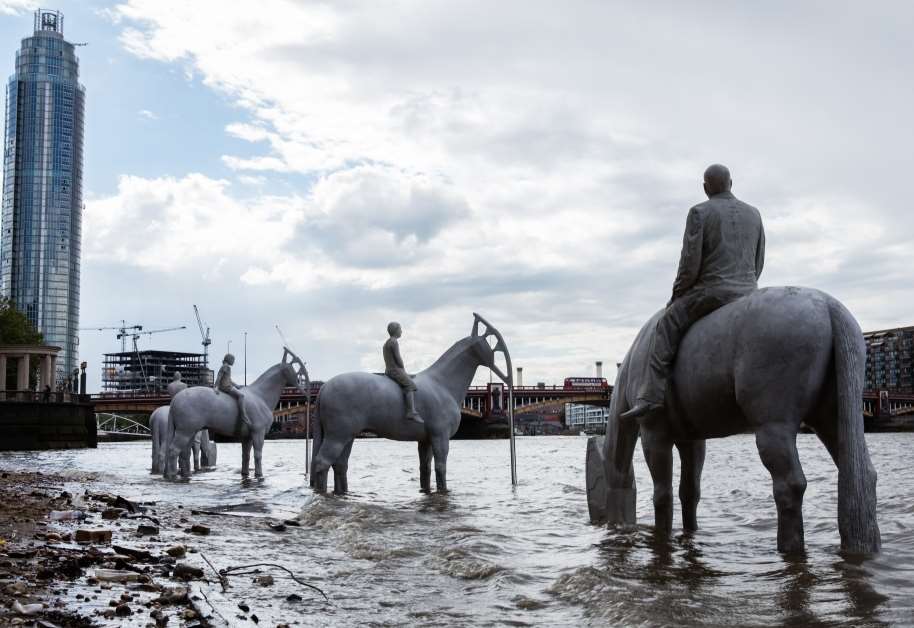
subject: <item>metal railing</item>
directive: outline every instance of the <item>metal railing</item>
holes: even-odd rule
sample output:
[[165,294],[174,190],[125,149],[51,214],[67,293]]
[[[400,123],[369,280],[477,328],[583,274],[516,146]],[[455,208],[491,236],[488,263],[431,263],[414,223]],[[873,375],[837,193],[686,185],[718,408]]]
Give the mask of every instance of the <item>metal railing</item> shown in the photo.
[[90,396],[63,391],[44,391],[22,390],[7,390],[5,391],[0,391],[0,401],[27,402],[68,403],[86,403],[90,401]]

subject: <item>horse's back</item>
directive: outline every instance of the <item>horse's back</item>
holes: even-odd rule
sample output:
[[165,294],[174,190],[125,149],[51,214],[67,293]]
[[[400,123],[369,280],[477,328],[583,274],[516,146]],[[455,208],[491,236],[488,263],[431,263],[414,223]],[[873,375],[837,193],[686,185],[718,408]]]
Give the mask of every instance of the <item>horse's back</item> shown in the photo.
[[177,429],[193,430],[195,432],[205,427],[217,427],[208,424],[208,419],[218,414],[229,414],[237,411],[237,402],[227,394],[219,392],[212,388],[203,386],[190,387],[179,392],[171,401],[170,411]]
[[[693,425],[707,417],[719,426],[719,433],[712,432],[707,437],[720,436],[752,428],[765,403],[794,404],[796,413],[806,414],[819,399],[827,374],[832,351],[832,336],[829,311],[829,296],[821,291],[806,288],[778,287],[758,290],[718,309],[696,323],[687,333],[680,346],[673,376],[677,406],[683,410]],[[806,417],[783,417],[798,422]],[[711,417],[721,417],[716,423]]]
[[416,397],[417,408],[427,425],[422,425],[406,419],[404,395],[400,385],[386,375],[363,372],[350,372],[334,376],[321,387],[318,402],[319,417],[325,436],[336,434],[340,437],[357,434],[364,430],[372,431],[383,437],[398,440],[425,440],[427,426],[439,417],[433,409],[430,397],[438,398],[431,389],[435,384],[420,373],[415,379],[418,389]]

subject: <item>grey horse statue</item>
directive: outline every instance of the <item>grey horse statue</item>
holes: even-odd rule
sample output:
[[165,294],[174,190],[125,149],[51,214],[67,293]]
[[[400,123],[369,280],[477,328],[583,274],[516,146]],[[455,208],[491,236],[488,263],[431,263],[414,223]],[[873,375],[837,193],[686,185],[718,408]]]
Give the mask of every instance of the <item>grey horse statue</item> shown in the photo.
[[878,553],[882,544],[876,518],[876,476],[865,441],[861,403],[866,349],[860,328],[848,310],[832,296],[809,288],[780,287],[761,289],[719,309],[696,323],[684,337],[674,366],[665,414],[623,422],[619,416],[632,405],[649,355],[650,341],[659,313],[642,328],[619,369],[611,402],[605,438],[590,438],[587,450],[587,494],[591,522],[631,524],[635,522],[635,486],[632,462],[635,445],[640,433],[645,458],[653,480],[653,501],[656,530],[669,534],[672,529],[672,447],[678,448],[681,466],[679,493],[685,530],[697,530],[697,509],[706,439],[753,432],[761,460],[772,477],[777,517],[777,548],[784,553],[804,552],[802,501],[807,484],[796,449],[796,437],[802,422],[814,430],[838,468],[838,526],[843,550],[853,553]]
[[[447,491],[446,468],[450,438],[457,432],[461,418],[461,406],[468,387],[480,366],[488,367],[506,382],[508,376],[495,364],[496,353],[500,351],[508,358],[507,347],[500,332],[475,312],[471,335],[458,341],[431,366],[415,376],[417,410],[424,419],[424,425],[405,419],[405,398],[400,386],[386,375],[357,372],[346,373],[333,377],[322,386],[317,399],[318,419],[314,435],[311,475],[311,485],[319,492],[326,492],[328,470],[332,465],[334,472],[334,494],[345,494],[348,490],[347,469],[354,438],[363,431],[371,431],[382,437],[402,441],[418,441],[420,489],[426,492],[430,491],[430,464],[433,456],[437,491]],[[489,345],[488,336],[494,337],[494,347]]]
[[304,363],[286,347],[281,361],[268,369],[250,385],[242,388],[246,413],[251,423],[250,429],[239,421],[237,402],[231,397],[209,387],[192,387],[178,392],[172,400],[169,411],[167,432],[169,440],[166,460],[165,477],[171,479],[175,477],[179,455],[181,476],[186,479],[190,474],[190,453],[194,436],[203,429],[226,435],[240,434],[242,441],[242,477],[247,478],[249,474],[250,453],[253,446],[256,478],[263,479],[262,464],[262,453],[265,437],[274,420],[273,411],[284,387],[298,387],[303,390],[302,380],[309,382]]
[[[170,405],[158,407],[150,416],[149,423],[152,440],[151,463],[151,474],[164,474],[168,439],[168,421]],[[193,471],[197,471],[203,469],[216,467],[217,447],[216,442],[209,438],[208,430],[199,430],[191,442],[193,457]]]

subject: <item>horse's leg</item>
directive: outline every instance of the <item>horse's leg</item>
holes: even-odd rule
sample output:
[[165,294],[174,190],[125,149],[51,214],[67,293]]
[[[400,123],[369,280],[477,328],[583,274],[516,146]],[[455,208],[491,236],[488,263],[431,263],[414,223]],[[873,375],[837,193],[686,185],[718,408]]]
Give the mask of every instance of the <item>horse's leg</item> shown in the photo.
[[325,469],[324,471],[314,471],[312,474],[312,487],[316,493],[327,493],[327,487],[328,473]]
[[250,457],[252,441],[249,435],[242,439],[242,465],[241,474],[243,479],[247,479],[249,475]]
[[446,473],[447,459],[449,448],[449,440],[446,435],[432,438],[431,445],[433,450],[436,479],[436,490],[440,493],[447,493]]
[[182,478],[187,479],[191,478],[191,464],[190,457],[191,459],[192,440],[189,440],[180,454],[180,469]]
[[431,444],[427,441],[420,441],[418,445],[420,484],[420,490],[427,493],[430,492],[431,460],[432,456],[432,449]]
[[198,472],[200,468],[200,431],[194,437],[191,442],[191,446],[193,457],[193,468],[194,472]]
[[348,480],[347,476],[348,466],[348,461],[354,440],[350,440],[337,459],[333,464],[334,478],[334,494],[343,495],[348,492]]
[[653,480],[653,502],[655,513],[655,527],[658,532],[671,535],[672,530],[673,508],[672,485],[672,452],[673,444],[667,433],[641,427],[643,452]]
[[778,550],[785,553],[804,552],[804,534],[802,512],[802,501],[806,486],[806,479],[799,460],[796,448],[796,433],[791,426],[783,424],[769,424],[762,427],[756,434],[756,440],[762,462],[771,474],[773,483],[773,492],[778,514]]
[[697,518],[697,509],[700,498],[700,487],[701,475],[705,458],[705,441],[701,440],[676,442],[676,446],[679,453],[681,465],[681,473],[679,491],[679,496],[683,514],[683,528],[687,531],[693,531],[698,529]]
[[183,454],[189,443],[190,437],[186,434],[176,430],[169,442],[166,463],[165,477],[171,479],[175,477],[177,472],[177,464],[180,456],[182,468],[182,476],[186,477],[184,467]]
[[255,467],[255,478],[259,480],[264,478],[262,467],[262,454],[265,438],[265,434],[258,434],[252,437]]
[[327,491],[327,473],[330,467],[335,463],[346,446],[346,443],[325,435],[318,453],[314,459],[313,474],[314,472],[315,491],[323,493]]

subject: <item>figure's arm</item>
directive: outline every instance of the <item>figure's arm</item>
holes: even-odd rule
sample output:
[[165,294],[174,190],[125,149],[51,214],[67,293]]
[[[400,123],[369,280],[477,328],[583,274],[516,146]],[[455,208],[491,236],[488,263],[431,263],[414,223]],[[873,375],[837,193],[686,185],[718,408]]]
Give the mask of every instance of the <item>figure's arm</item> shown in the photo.
[[698,279],[701,266],[703,226],[697,208],[692,208],[688,215],[678,272],[673,287],[671,302],[682,295],[695,284]]
[[404,363],[399,350],[399,344],[396,340],[392,344],[392,352],[395,363],[399,368],[405,369]]
[[758,279],[763,271],[765,254],[765,246],[766,244],[764,228],[760,223],[760,233],[756,251],[756,278]]

